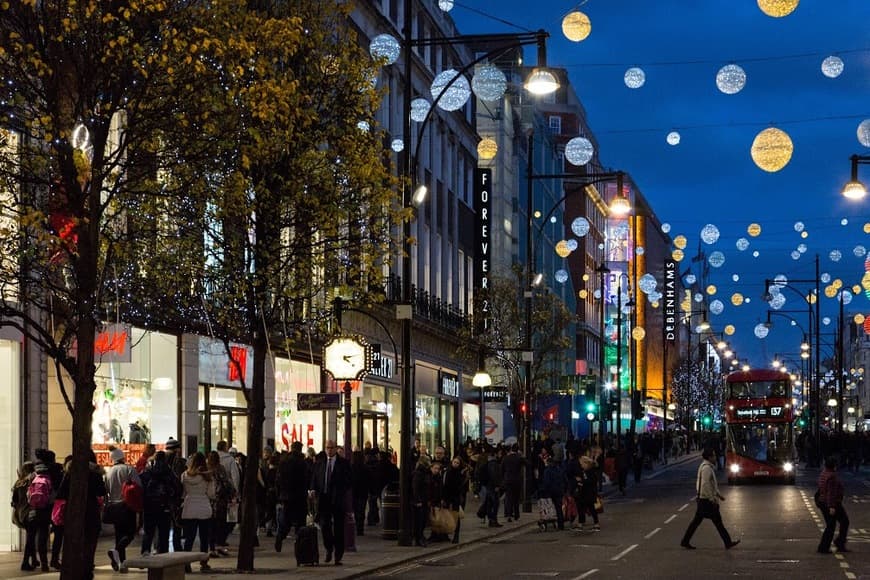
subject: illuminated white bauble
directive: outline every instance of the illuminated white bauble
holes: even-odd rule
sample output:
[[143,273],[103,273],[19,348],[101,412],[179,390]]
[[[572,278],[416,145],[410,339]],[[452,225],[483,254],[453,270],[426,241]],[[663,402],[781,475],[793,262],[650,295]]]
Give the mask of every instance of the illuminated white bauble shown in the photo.
[[402,139],[398,138],[395,138],[391,143],[391,149],[396,152],[400,152],[404,150],[404,143]]
[[567,271],[563,269],[560,269],[555,272],[555,280],[559,283],[564,284],[568,279],[568,275]]
[[581,216],[573,220],[571,224],[571,229],[574,234],[579,237],[583,237],[588,233],[590,229],[590,225],[587,219]]
[[738,93],[744,88],[746,81],[746,74],[741,66],[734,64],[730,64],[721,68],[716,75],[716,84],[719,90],[724,93],[729,95]]
[[624,82],[627,87],[633,89],[637,89],[643,86],[645,82],[645,73],[640,67],[633,67],[626,70],[624,77]]
[[566,15],[563,19],[562,24],[562,31],[566,38],[574,42],[580,42],[586,39],[591,32],[591,22],[588,16],[582,12],[575,10]]
[[377,59],[385,59],[385,64],[390,65],[396,62],[400,55],[401,49],[400,43],[396,38],[389,34],[380,34],[373,38],[370,44],[370,54]]
[[760,339],[766,338],[769,333],[769,329],[767,325],[763,323],[760,323],[755,326],[754,331],[755,336]]
[[839,262],[842,257],[842,253],[838,250],[832,250],[829,255],[829,259],[834,262]]
[[675,131],[672,131],[667,134],[666,140],[669,145],[675,146],[679,144],[681,140],[681,136],[679,132]]
[[749,241],[745,238],[742,237],[737,240],[736,245],[737,249],[741,251],[745,251],[749,246],[750,245]]
[[865,147],[870,147],[870,119],[865,119],[858,125],[857,132],[857,136],[859,143]]
[[703,227],[700,235],[703,242],[707,244],[714,244],[720,238],[720,233],[718,229],[714,224],[708,224]]
[[507,87],[507,80],[505,74],[497,67],[491,64],[487,64],[477,68],[471,82],[471,86],[475,95],[483,101],[492,102],[500,100],[505,94]]
[[592,159],[594,152],[594,148],[590,140],[584,137],[574,137],[566,145],[564,154],[569,163],[576,166],[581,166],[586,164]]
[[647,273],[642,276],[638,281],[638,286],[643,292],[648,294],[656,289],[657,285],[657,281],[655,277],[651,274]]
[[671,225],[668,223],[663,223],[661,227],[661,231],[666,234],[670,232],[671,230]]
[[716,299],[711,302],[709,308],[711,313],[715,315],[721,314],[724,310],[724,303],[720,300]]
[[453,9],[454,5],[454,0],[439,0],[438,5],[441,10],[445,12],[448,12]]
[[431,106],[428,100],[424,98],[414,98],[411,103],[411,109],[410,116],[413,121],[418,122],[423,122],[430,111]]
[[829,56],[822,61],[821,68],[824,75],[829,78],[837,78],[844,71],[844,62],[838,56]]
[[708,262],[712,267],[717,268],[721,267],[725,262],[725,258],[724,254],[720,251],[713,251],[708,258]]
[[853,250],[854,255],[859,258],[863,258],[866,254],[867,253],[866,248],[862,245],[857,245]]
[[432,83],[430,91],[434,103],[437,99],[437,105],[445,111],[455,111],[463,107],[470,97],[471,91],[468,80],[457,71],[453,69],[447,69],[436,76]]

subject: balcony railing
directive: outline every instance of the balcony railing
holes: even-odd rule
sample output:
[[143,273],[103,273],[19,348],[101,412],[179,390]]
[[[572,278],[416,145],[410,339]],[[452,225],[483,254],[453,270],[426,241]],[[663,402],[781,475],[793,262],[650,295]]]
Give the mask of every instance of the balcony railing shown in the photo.
[[[469,326],[470,322],[468,315],[458,308],[435,296],[430,295],[427,291],[419,289],[412,285],[411,290],[411,301],[414,314],[419,317],[450,330],[465,328]],[[386,301],[391,302],[400,302],[402,297],[402,279],[398,276],[392,275],[385,281]]]

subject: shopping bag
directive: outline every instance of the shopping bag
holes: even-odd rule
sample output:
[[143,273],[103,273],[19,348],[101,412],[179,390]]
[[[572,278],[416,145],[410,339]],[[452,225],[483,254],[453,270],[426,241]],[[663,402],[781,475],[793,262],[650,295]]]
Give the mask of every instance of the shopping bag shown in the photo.
[[449,509],[437,507],[431,509],[430,520],[430,527],[433,534],[447,534],[452,533],[455,529],[456,523]]
[[56,499],[54,503],[51,515],[51,520],[54,525],[58,527],[61,527],[65,525],[65,511],[67,500],[65,499]]
[[594,504],[594,508],[597,513],[603,513],[604,509],[603,498],[599,495],[597,495]]
[[239,504],[236,502],[230,502],[227,506],[227,515],[226,519],[227,523],[238,523],[238,512]]
[[538,499],[538,508],[540,520],[556,520],[556,508],[551,498],[546,497]]

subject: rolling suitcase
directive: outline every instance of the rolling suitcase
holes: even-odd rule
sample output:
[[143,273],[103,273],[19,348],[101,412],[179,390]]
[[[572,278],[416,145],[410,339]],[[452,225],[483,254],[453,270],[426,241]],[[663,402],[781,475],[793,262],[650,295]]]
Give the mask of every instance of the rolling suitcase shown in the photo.
[[356,529],[355,514],[351,512],[346,513],[344,530],[345,538],[345,551],[350,552],[357,552],[356,541]]
[[295,554],[297,566],[308,565],[319,565],[319,549],[318,528],[313,524],[298,528],[295,540]]

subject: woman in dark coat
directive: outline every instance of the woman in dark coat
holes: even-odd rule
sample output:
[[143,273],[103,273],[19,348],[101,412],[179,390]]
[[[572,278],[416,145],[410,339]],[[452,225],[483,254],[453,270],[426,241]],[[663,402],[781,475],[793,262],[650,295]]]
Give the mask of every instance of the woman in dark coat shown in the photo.
[[[461,457],[457,455],[452,460],[450,465],[446,471],[442,493],[442,500],[451,511],[459,513],[460,508],[464,510],[467,494],[469,487],[469,479],[468,470]],[[459,540],[459,536],[461,523],[461,518],[457,517],[453,536],[452,543],[457,544]]]
[[415,545],[425,547],[427,546],[423,533],[427,523],[429,511],[429,502],[431,479],[431,462],[428,456],[422,454],[417,463],[412,476],[412,496],[414,508],[414,535]]

